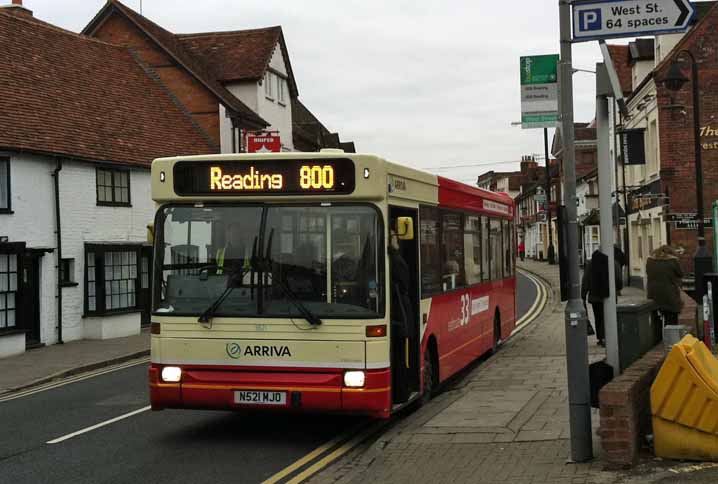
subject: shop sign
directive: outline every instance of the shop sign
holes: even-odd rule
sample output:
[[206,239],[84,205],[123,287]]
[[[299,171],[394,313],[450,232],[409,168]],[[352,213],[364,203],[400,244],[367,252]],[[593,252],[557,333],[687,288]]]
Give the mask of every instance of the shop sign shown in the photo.
[[620,131],[622,146],[623,165],[645,165],[646,161],[645,156],[644,129],[628,129]]
[[671,199],[661,191],[660,179],[655,181],[638,189],[629,194],[629,206],[631,212],[636,212],[653,208],[668,204]]
[[[701,146],[703,150],[718,150],[718,127],[713,128],[709,124],[700,128]],[[706,140],[703,138],[710,138]]]

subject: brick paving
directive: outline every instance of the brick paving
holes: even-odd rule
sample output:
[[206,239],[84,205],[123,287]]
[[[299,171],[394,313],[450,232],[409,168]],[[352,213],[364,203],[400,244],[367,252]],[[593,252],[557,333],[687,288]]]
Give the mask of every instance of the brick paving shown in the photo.
[[[570,454],[563,303],[557,300],[558,267],[526,260],[521,266],[546,280],[553,287],[552,298],[538,319],[508,341],[500,352],[464,375],[460,380],[427,405],[403,419],[371,446],[357,451],[310,479],[311,483],[363,484],[368,483],[573,483],[590,484],[624,482],[673,482],[677,474],[646,458],[637,471],[618,473],[603,470],[598,439],[595,433],[599,425],[598,411],[592,409],[595,459],[589,463],[573,464],[566,462]],[[589,337],[589,357],[591,361],[605,357],[604,349],[595,345],[595,337]],[[623,297],[641,297],[641,291],[627,289]],[[710,475],[705,482],[717,482]]]

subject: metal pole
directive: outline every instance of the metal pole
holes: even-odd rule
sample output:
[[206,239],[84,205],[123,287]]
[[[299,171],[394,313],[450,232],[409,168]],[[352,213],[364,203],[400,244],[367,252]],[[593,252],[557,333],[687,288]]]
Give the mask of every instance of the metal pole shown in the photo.
[[596,108],[598,151],[599,212],[600,216],[600,248],[602,253],[608,257],[608,275],[609,297],[603,300],[604,312],[604,321],[607,362],[613,369],[615,375],[620,375],[620,367],[618,349],[618,336],[616,306],[615,266],[613,242],[613,214],[611,209],[612,199],[611,174],[611,165],[609,143],[608,99],[602,89],[606,87],[610,88],[607,75],[600,75],[606,72],[602,65],[597,65],[597,85]]
[[560,62],[560,103],[562,126],[562,135],[566,216],[568,225],[566,241],[567,245],[568,300],[565,310],[566,349],[571,449],[571,459],[575,462],[583,462],[592,459],[592,439],[587,338],[587,316],[580,298],[580,280],[579,276],[576,183],[575,163],[572,70],[571,17],[570,0],[559,0],[561,57]]
[[546,207],[548,226],[548,246],[547,255],[548,263],[552,265],[556,263],[555,258],[555,251],[553,243],[552,229],[551,195],[551,179],[549,158],[548,137],[548,129],[544,127],[544,146],[545,152],[546,174]]

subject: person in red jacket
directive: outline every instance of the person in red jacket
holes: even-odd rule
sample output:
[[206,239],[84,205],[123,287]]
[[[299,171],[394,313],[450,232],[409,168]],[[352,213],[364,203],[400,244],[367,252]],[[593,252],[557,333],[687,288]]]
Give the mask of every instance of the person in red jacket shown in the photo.
[[518,251],[520,259],[523,261],[525,257],[525,247],[524,242],[525,241],[521,240],[518,245]]

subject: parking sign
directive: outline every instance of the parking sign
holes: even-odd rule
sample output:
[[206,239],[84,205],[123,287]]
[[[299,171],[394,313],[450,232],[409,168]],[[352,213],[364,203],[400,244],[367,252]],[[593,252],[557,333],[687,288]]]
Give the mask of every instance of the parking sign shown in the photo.
[[628,37],[685,31],[696,12],[689,0],[576,0],[572,3],[573,15],[573,41],[601,40],[610,38]]

